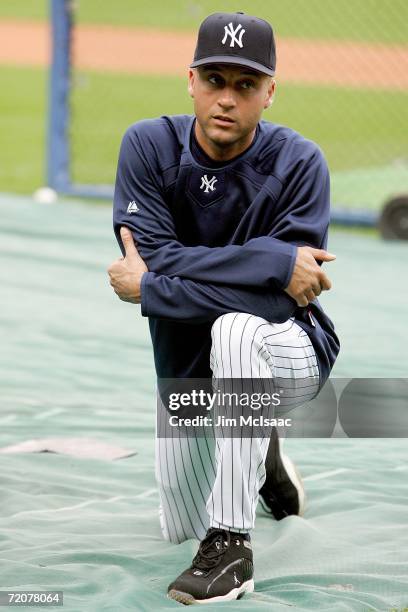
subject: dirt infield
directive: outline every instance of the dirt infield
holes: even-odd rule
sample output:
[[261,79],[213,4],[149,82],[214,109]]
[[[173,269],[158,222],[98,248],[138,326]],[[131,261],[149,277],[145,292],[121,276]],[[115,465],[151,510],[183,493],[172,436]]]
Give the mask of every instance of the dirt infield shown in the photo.
[[[339,42],[292,39],[278,39],[278,79],[283,82],[318,84],[336,86],[408,90],[408,46],[360,43],[344,41]],[[185,75],[193,54],[196,34],[176,32],[105,26],[78,26],[74,33],[74,63],[79,69],[162,75]],[[2,21],[0,25],[0,64],[20,66],[44,66],[50,61],[49,27],[46,23]]]

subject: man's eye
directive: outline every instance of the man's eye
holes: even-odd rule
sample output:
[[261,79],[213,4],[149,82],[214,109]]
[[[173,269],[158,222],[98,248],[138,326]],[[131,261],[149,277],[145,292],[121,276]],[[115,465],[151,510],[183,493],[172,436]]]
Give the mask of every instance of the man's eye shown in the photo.
[[211,75],[208,77],[208,81],[212,84],[217,85],[221,83],[221,79],[220,78],[218,75]]
[[254,87],[254,83],[251,81],[244,81],[241,83],[241,87],[244,89],[250,89]]

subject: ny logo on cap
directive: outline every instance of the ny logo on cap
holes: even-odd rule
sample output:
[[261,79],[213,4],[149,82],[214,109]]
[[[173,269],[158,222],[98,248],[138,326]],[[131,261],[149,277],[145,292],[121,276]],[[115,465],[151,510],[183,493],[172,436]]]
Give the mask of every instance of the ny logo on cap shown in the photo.
[[201,182],[202,180],[200,187],[201,190],[205,188],[205,193],[208,193],[210,189],[211,191],[215,191],[215,183],[217,182],[217,178],[214,176],[210,179],[209,180],[206,174],[205,175],[201,177]]
[[[227,25],[223,27],[225,32],[224,36],[222,40],[222,44],[226,44],[228,36],[230,37],[230,47],[234,47],[235,43],[241,48],[243,48],[242,37],[245,31],[240,23],[238,25],[235,30],[234,30],[232,21]],[[239,31],[239,37],[236,36]]]

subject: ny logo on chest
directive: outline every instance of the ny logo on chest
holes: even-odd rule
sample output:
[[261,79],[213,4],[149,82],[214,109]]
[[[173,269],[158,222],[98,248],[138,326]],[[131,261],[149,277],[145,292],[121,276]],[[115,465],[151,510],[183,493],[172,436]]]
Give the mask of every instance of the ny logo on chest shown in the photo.
[[201,181],[200,190],[204,190],[204,193],[209,193],[209,191],[216,191],[215,184],[217,181],[217,179],[214,175],[210,180],[207,176],[207,174],[206,174],[201,177]]

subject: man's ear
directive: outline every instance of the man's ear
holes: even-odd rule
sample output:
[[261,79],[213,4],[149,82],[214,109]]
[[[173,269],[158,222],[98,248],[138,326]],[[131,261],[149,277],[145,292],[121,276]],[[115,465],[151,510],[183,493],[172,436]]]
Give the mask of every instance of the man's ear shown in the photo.
[[188,78],[188,92],[191,97],[194,98],[194,86],[195,76],[195,71],[191,69],[189,69]]
[[269,84],[267,92],[267,97],[265,101],[264,108],[265,109],[271,106],[273,102],[275,93],[276,83],[275,79],[272,78]]

